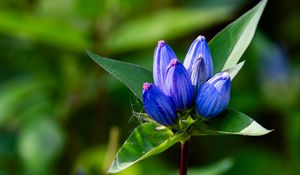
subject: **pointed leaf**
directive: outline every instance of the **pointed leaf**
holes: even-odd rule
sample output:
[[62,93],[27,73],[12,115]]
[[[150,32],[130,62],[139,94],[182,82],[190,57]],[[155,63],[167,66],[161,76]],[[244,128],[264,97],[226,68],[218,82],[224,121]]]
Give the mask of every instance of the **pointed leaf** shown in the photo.
[[240,58],[250,43],[253,37],[259,20],[261,16],[265,6],[268,0],[263,0],[249,11],[239,18],[230,24],[213,38],[209,44],[214,64],[214,69],[215,73],[216,73],[229,68],[237,64]]
[[248,116],[240,112],[232,110],[226,110],[214,118],[203,121],[199,120],[195,122],[191,129],[192,135],[238,135],[257,136],[264,135],[272,131],[273,130],[268,130],[263,127],[251,118]]
[[152,76],[152,72],[140,66],[128,63],[110,59],[97,55],[89,51],[86,51],[90,58],[91,58],[99,65],[104,69],[123,83],[141,100],[142,88],[143,83],[146,82],[153,82]]
[[174,135],[172,131],[165,127],[159,129],[156,127],[161,126],[154,123],[146,123],[137,127],[132,133],[120,149],[117,154],[108,172],[111,173],[116,173],[124,169],[125,169],[139,161],[153,155],[160,153],[164,151],[176,143],[183,140],[187,137],[186,133],[178,134]]
[[230,68],[225,70],[227,72],[228,72],[229,75],[231,80],[232,81],[237,74],[241,69],[243,66],[245,62],[246,61],[242,61],[242,62],[238,64],[233,66],[233,67]]

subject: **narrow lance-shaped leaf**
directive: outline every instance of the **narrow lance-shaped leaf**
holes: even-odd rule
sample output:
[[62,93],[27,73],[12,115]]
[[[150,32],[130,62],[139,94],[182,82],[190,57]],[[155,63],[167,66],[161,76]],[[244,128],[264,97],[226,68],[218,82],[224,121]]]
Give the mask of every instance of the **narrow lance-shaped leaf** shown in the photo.
[[108,72],[112,75],[118,79],[130,89],[134,94],[136,96],[141,100],[142,88],[144,82],[153,82],[152,73],[151,71],[144,68],[140,66],[128,63],[110,59],[97,55],[87,50],[87,54],[98,64]]
[[243,66],[245,62],[246,61],[242,61],[242,62],[236,65],[235,65],[232,67],[228,69],[224,70],[225,71],[229,74],[231,81],[232,81],[241,69]]
[[209,44],[214,64],[214,69],[215,73],[222,71],[231,67],[238,63],[239,60],[247,48],[251,41],[253,37],[259,20],[261,16],[265,6],[268,0],[263,0],[249,11],[239,18],[230,24],[224,29],[220,32],[211,40]]
[[263,127],[251,118],[248,116],[240,112],[232,110],[226,110],[214,118],[202,121],[203,120],[199,120],[194,123],[191,129],[192,135],[238,135],[257,136],[264,135],[272,131],[273,130],[268,130]]
[[186,137],[190,137],[185,133],[175,135],[172,131],[165,127],[158,129],[158,125],[154,123],[146,123],[137,127],[132,133],[120,149],[117,154],[111,166],[108,171],[110,173],[116,173],[124,169],[125,169],[141,160],[153,155],[160,153],[164,151],[173,145],[178,142],[186,139]]

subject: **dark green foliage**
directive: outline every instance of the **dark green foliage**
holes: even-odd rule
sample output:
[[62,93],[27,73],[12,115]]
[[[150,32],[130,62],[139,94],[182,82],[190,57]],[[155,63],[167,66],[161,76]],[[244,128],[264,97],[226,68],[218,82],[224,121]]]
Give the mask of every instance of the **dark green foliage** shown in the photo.
[[[176,1],[100,0],[1,0],[0,5],[0,174],[11,175],[28,174],[63,175],[83,172],[87,175],[104,174],[121,144],[139,123],[137,118],[141,118],[139,101],[126,87],[98,67],[85,53],[86,49],[109,58],[118,58],[122,61],[138,64],[151,69],[153,53],[157,40],[164,39],[177,51],[177,55],[183,60],[189,45],[198,34],[206,35],[208,42],[225,26],[259,2],[234,0]],[[294,0],[284,1],[271,0],[268,4],[259,25],[261,30],[260,35],[256,34],[249,48],[241,59],[247,59],[243,68],[233,81],[230,107],[241,111],[250,116],[267,128],[274,128],[273,132],[263,138],[231,136],[221,137],[198,137],[192,140],[193,144],[190,165],[190,174],[227,174],[231,175],[248,174],[272,174],[276,175],[297,174],[299,170],[299,55],[299,13],[299,2]],[[178,160],[178,150],[175,146],[159,156],[154,156],[121,172],[125,175],[158,175],[177,172]],[[287,62],[289,66],[288,78],[283,81],[270,78],[261,82],[260,76],[261,52],[273,50],[280,51],[285,50]],[[230,156],[231,160],[224,163],[214,163]],[[114,125],[118,128],[113,132],[109,132]],[[132,117],[131,105],[136,110]],[[271,68],[274,62],[268,62]],[[253,169],[248,170],[250,163]]]

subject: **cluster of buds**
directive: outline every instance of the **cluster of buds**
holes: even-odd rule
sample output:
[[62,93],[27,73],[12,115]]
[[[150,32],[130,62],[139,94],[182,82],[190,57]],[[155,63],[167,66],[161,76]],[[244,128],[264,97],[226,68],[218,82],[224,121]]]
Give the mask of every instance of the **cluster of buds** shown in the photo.
[[216,116],[226,108],[228,104],[230,96],[230,75],[226,72],[220,72],[213,76],[213,63],[208,44],[203,36],[199,36],[191,45],[186,56],[183,65],[178,59],[171,47],[163,41],[159,41],[154,53],[153,72],[154,84],[146,82],[143,86],[143,93],[142,93],[144,108],[147,114],[158,123],[168,126],[175,124],[181,114],[186,113],[195,107],[196,117],[203,117],[208,118]]

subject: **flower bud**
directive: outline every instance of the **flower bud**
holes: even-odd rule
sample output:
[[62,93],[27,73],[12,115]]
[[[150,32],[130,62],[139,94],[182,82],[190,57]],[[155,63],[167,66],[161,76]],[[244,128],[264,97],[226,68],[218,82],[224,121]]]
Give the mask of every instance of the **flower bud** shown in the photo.
[[178,59],[175,58],[171,60],[171,62],[167,68],[166,73],[166,80],[164,86],[164,93],[172,98],[175,105],[177,111],[181,112],[186,110],[192,106],[194,92],[190,77],[189,76],[186,70],[183,65]]
[[143,100],[144,108],[147,114],[154,120],[159,123],[163,125],[172,125],[176,120],[178,116],[177,117],[176,109],[173,102],[171,98],[165,95],[159,88],[154,85],[150,83],[144,83],[143,88],[142,98]]
[[207,42],[206,41],[205,37],[200,35],[194,40],[189,49],[184,61],[184,65],[190,75],[191,71],[192,73],[192,67],[194,63],[199,57],[203,57],[205,65],[205,67],[207,78],[208,78],[212,77],[213,73],[213,65],[212,58],[211,56],[209,47]]
[[159,41],[154,53],[153,72],[154,84],[158,87],[162,89],[163,89],[163,85],[165,80],[165,71],[172,58],[177,58],[172,48],[163,41]]
[[198,57],[200,58],[196,59],[192,67],[191,75],[190,76],[192,84],[193,85],[195,94],[199,91],[202,85],[206,82],[207,78],[206,72],[205,69],[205,64],[203,58],[204,57]]
[[196,110],[197,114],[202,116],[205,117],[212,117],[217,115],[221,112],[227,107],[230,97],[230,77],[228,73],[226,72],[220,72],[207,81],[202,87],[196,98]]

